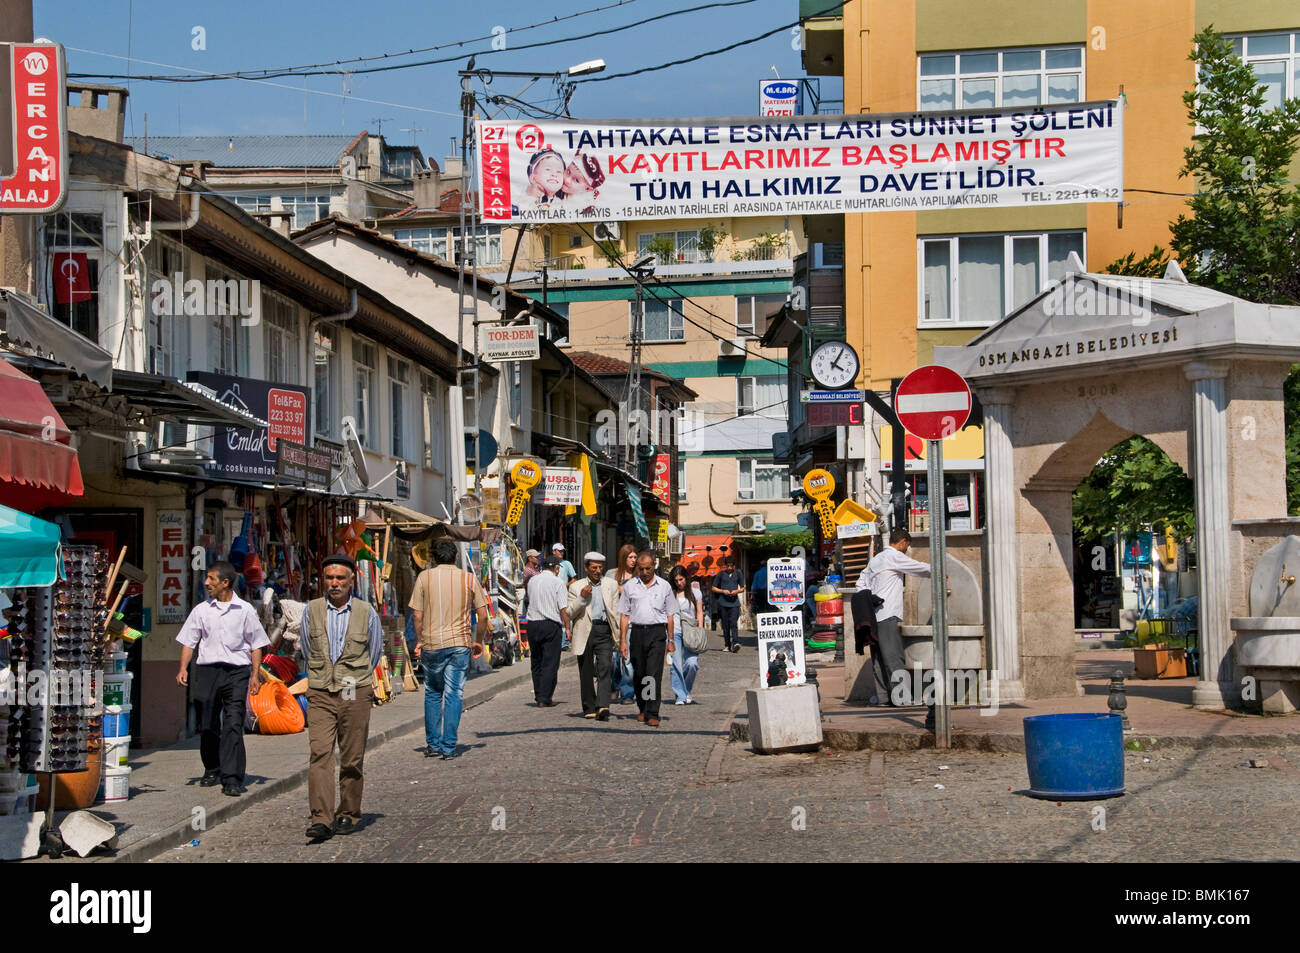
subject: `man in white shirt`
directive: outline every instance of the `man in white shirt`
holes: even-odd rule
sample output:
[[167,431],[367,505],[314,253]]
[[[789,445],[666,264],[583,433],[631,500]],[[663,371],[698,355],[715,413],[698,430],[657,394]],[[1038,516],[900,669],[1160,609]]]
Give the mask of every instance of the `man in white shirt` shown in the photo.
[[662,677],[666,654],[674,651],[674,617],[677,609],[675,597],[667,580],[655,574],[655,558],[652,552],[644,551],[637,556],[637,576],[624,582],[618,606],[620,618],[620,653],[632,663],[636,702],[640,710],[637,721],[658,728]]
[[930,578],[931,567],[906,555],[911,543],[911,536],[905,528],[895,528],[890,535],[890,544],[874,557],[859,576],[857,591],[869,590],[884,602],[876,610],[877,645],[872,647],[872,664],[876,686],[876,695],[881,705],[891,698],[891,688],[895,678],[901,678],[899,697],[906,703],[910,698],[910,683],[906,678],[906,666],[900,628],[903,603],[904,575],[914,575],[923,578]]
[[538,708],[554,707],[553,694],[556,686],[562,640],[566,640],[571,630],[568,608],[568,591],[558,575],[559,566],[554,557],[548,557],[543,561],[541,571],[529,580],[527,590],[529,607],[527,611],[528,632],[535,699]]

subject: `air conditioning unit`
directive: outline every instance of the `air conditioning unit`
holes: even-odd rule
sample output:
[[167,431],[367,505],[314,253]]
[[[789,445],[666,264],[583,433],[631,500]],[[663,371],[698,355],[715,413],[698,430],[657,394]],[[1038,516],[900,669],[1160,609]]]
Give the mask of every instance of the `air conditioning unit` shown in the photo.
[[738,516],[737,521],[738,531],[742,533],[759,533],[765,531],[765,519],[763,514],[759,513],[748,513]]
[[669,555],[683,555],[684,551],[684,534],[679,534],[675,537],[670,535],[668,541],[668,551]]
[[746,351],[743,339],[738,338],[736,339],[719,339],[718,346],[718,353],[719,357],[741,357],[745,355]]
[[599,241],[618,241],[620,238],[620,227],[619,223],[613,222],[600,222],[595,224],[594,231],[595,238]]

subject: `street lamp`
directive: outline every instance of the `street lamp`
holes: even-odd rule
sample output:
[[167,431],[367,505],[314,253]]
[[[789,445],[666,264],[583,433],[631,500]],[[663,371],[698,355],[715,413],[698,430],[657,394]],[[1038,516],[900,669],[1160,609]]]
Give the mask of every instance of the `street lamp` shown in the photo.
[[567,71],[568,77],[574,77],[592,74],[604,71],[606,67],[604,59],[597,59],[595,60],[587,61],[571,67]]

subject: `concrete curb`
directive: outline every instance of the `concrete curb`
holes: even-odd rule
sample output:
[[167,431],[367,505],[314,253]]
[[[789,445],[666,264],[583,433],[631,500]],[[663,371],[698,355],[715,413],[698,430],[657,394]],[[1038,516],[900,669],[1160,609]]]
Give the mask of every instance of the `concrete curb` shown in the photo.
[[[206,813],[206,821],[208,830],[241,814],[251,806],[299,787],[306,782],[308,770],[305,765],[300,769],[282,778],[272,779]],[[187,817],[173,827],[153,834],[109,856],[92,858],[96,863],[125,863],[142,862],[195,839],[195,833]],[[473,680],[467,683],[463,703],[464,710],[473,708],[520,684],[531,681],[531,667],[528,660],[521,660],[510,666],[508,674],[497,670],[505,677],[490,680],[475,690]],[[419,715],[370,734],[367,740],[367,754],[386,743],[423,727],[423,711],[421,707]],[[561,666],[576,664],[577,660],[571,652],[561,655]]]
[[[1124,749],[1131,751],[1166,749],[1253,748],[1268,749],[1300,745],[1300,733],[1264,733],[1205,736],[1148,734],[1132,731],[1125,734]],[[840,751],[874,750],[881,751],[911,751],[935,748],[933,735],[914,732],[854,730],[824,726],[822,747]],[[1019,734],[954,730],[951,750],[974,750],[990,752],[1023,753],[1025,749],[1023,735]],[[733,719],[730,726],[731,740],[749,742],[748,719]]]

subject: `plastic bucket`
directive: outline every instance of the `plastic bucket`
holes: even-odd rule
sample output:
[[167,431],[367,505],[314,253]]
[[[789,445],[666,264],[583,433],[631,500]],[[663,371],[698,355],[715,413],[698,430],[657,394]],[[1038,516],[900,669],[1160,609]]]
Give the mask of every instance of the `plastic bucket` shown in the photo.
[[1093,799],[1117,796],[1124,793],[1124,774],[1122,716],[1112,713],[1064,713],[1025,717],[1024,722],[1025,749],[1031,796],[1046,799]]
[[126,766],[129,760],[129,754],[131,735],[123,735],[104,739],[104,764],[108,767],[121,767]]
[[131,767],[107,767],[104,772],[103,791],[103,801],[108,802],[124,801],[129,799]]
[[103,700],[105,706],[114,705],[124,705],[129,704],[131,693],[132,673],[104,673]]
[[106,740],[130,735],[130,719],[132,708],[130,704],[106,705],[103,717],[103,736]]
[[127,665],[128,653],[117,651],[110,654],[110,666],[108,670],[109,674],[115,674],[126,673],[127,669]]

